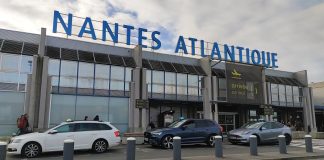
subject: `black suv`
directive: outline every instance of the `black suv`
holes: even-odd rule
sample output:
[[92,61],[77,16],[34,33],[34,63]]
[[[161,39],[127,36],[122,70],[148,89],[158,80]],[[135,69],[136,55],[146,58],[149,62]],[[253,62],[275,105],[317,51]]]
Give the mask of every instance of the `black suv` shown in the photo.
[[215,121],[204,119],[186,119],[184,120],[176,121],[171,124],[166,128],[162,128],[150,131],[145,132],[144,135],[145,140],[149,142],[152,146],[160,146],[163,148],[172,148],[173,146],[173,136],[177,136],[181,137],[181,142],[182,144],[205,143],[210,146],[214,146],[214,136],[218,135],[222,136],[222,130],[220,126]]

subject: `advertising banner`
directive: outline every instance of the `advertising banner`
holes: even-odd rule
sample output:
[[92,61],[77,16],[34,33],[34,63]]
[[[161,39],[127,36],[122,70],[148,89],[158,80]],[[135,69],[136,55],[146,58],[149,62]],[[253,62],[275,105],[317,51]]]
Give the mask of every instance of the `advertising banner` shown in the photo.
[[226,68],[227,90],[227,100],[229,103],[246,104],[253,104],[258,105],[263,104],[264,98],[263,98],[262,75],[262,67],[260,66],[256,66],[240,64],[236,64],[227,62],[226,64]]

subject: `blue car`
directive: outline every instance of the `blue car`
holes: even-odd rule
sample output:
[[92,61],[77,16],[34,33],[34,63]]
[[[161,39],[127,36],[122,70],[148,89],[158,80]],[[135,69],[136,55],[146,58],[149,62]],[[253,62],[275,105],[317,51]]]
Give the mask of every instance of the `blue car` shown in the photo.
[[163,148],[168,149],[173,148],[173,137],[177,136],[181,137],[181,142],[182,144],[186,144],[205,143],[210,146],[214,146],[214,136],[218,135],[222,136],[222,130],[220,126],[215,121],[203,119],[186,119],[184,120],[176,121],[170,125],[166,128],[162,128],[150,131],[145,132],[144,134],[144,138],[153,146],[159,146]]

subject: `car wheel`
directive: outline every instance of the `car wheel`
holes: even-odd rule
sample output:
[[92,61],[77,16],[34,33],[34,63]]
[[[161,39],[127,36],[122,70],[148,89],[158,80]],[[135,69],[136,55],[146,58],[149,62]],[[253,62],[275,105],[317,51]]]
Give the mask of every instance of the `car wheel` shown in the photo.
[[173,147],[173,137],[169,135],[167,137],[166,135],[163,139],[162,137],[162,148],[167,149],[172,149]]
[[38,143],[34,142],[30,142],[26,144],[25,144],[22,149],[22,156],[24,156],[28,158],[33,158],[38,156],[42,151],[41,147]]
[[108,142],[106,140],[102,139],[97,139],[99,140],[96,140],[93,144],[92,148],[94,152],[98,153],[102,153],[106,151],[107,151],[108,147]]
[[210,135],[208,138],[208,140],[207,145],[211,147],[213,147],[215,144],[214,139],[215,141],[215,135]]
[[292,140],[291,136],[287,134],[285,134],[286,145],[290,145],[290,144]]

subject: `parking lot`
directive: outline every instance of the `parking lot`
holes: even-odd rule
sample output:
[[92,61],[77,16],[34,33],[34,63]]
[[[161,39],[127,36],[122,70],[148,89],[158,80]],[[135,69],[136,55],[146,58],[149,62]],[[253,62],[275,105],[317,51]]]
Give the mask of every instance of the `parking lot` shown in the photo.
[[[78,160],[98,159],[99,160],[109,159],[118,160],[126,160],[126,145],[122,145],[111,149],[105,153],[101,154],[96,154],[89,151],[79,151],[75,152],[74,158]],[[171,159],[172,155],[172,150],[167,150],[158,148],[154,148],[149,145],[137,145],[136,150],[136,159],[142,160],[146,160]],[[214,149],[202,144],[192,145],[182,146],[182,155],[183,159],[213,159]],[[230,144],[225,140],[223,145],[224,153],[224,157],[227,159],[249,159],[249,145],[234,145]],[[260,156],[259,158],[263,160],[262,155],[267,157],[267,155],[275,160],[279,153],[277,144],[266,144],[258,147],[258,149]],[[45,159],[50,160],[62,160],[63,152],[56,152],[52,153],[48,153],[44,154],[34,160],[41,160]],[[287,158],[293,154],[298,157],[298,155],[305,155],[305,148],[301,147],[291,146],[287,146],[288,153]],[[14,160],[23,159],[22,157],[14,155],[8,155],[6,160]],[[314,156],[305,159],[323,159],[324,157],[316,157],[316,155],[324,151],[315,150]]]

